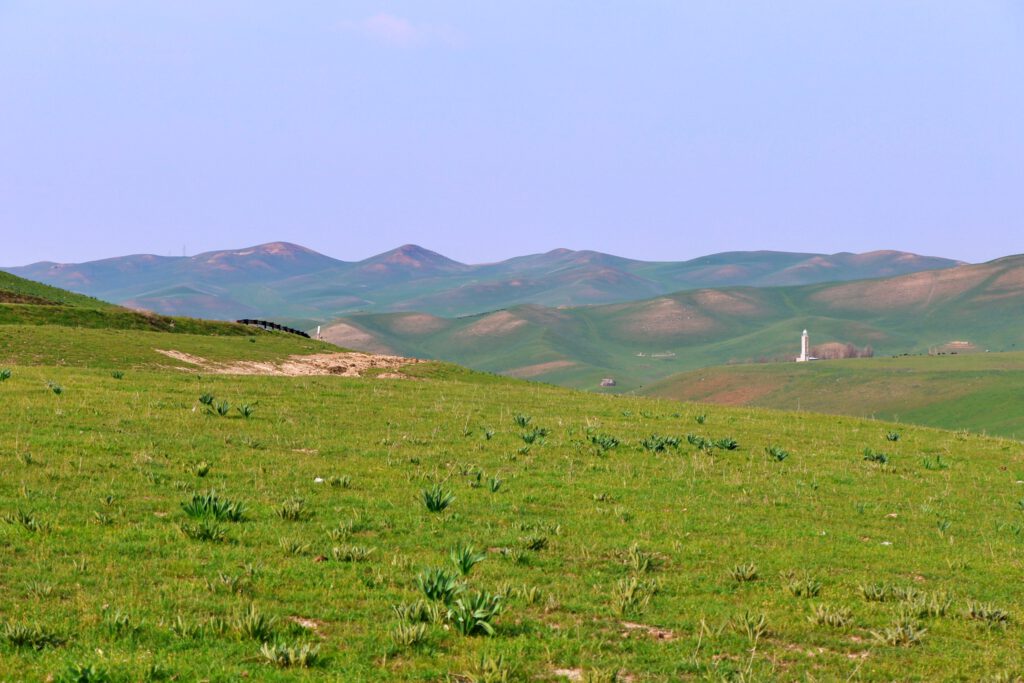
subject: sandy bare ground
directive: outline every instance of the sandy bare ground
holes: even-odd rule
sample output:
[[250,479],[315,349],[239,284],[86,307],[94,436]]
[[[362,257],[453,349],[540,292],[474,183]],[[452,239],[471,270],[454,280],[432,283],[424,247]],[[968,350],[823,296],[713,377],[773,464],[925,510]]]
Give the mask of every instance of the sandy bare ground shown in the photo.
[[194,355],[174,350],[154,349],[157,353],[194,366],[197,371],[213,374],[292,376],[325,375],[360,377],[369,370],[376,370],[375,378],[408,378],[398,371],[403,367],[424,361],[419,359],[354,352],[302,355],[293,355],[282,361],[234,361],[225,363],[213,361]]

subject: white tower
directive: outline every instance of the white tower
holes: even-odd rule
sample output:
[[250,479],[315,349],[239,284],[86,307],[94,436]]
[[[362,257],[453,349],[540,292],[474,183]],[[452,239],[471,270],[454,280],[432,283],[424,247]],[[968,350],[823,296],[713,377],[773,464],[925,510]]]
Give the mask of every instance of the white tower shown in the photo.
[[804,329],[801,338],[801,351],[800,356],[795,360],[798,362],[805,362],[809,360],[809,339],[808,330]]

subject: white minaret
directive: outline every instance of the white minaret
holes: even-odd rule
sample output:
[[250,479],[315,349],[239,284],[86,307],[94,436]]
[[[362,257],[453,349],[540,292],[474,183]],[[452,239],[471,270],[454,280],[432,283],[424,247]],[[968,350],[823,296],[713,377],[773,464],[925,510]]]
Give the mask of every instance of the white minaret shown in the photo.
[[801,351],[800,356],[795,360],[798,362],[805,362],[809,360],[809,339],[808,330],[804,329],[801,338]]

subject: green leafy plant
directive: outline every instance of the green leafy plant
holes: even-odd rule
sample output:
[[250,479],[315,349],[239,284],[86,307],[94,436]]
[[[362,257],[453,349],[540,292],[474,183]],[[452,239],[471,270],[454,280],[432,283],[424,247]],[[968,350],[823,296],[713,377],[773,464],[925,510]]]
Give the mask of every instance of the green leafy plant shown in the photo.
[[124,372],[119,370],[115,370],[111,372],[111,376],[113,379],[120,380],[124,378]]
[[541,440],[549,434],[549,430],[545,428],[536,427],[528,432],[525,432],[520,435],[525,444],[533,444],[539,440]]
[[440,568],[431,568],[422,570],[416,577],[416,583],[418,587],[429,600],[438,601],[448,605],[454,597],[462,591],[462,586],[457,575]]
[[449,611],[449,618],[456,631],[466,636],[481,634],[493,636],[495,632],[493,621],[501,612],[503,608],[501,596],[483,592],[477,592],[472,595],[456,599]]
[[179,525],[179,530],[187,537],[194,540],[209,542],[222,542],[226,540],[226,531],[214,518],[204,517],[199,519],[196,523],[183,523]]
[[204,393],[198,399],[200,403],[205,406],[212,407],[214,400],[214,396],[208,393]]
[[503,655],[492,656],[482,653],[471,671],[461,676],[460,680],[464,679],[469,683],[509,683],[514,680],[517,672],[515,665],[506,661]]
[[890,626],[878,631],[871,631],[871,634],[876,643],[892,646],[905,647],[915,646],[919,644],[927,632],[919,623],[914,620],[903,617],[898,619]]
[[588,435],[590,442],[597,450],[601,454],[607,453],[609,451],[617,448],[620,444],[620,440],[613,436],[605,434],[596,433]]
[[390,633],[391,640],[397,647],[404,648],[415,647],[426,642],[428,632],[426,623],[411,623],[408,621],[402,621],[393,628]]
[[852,613],[848,608],[842,607],[833,607],[822,604],[817,604],[812,606],[812,613],[809,619],[812,623],[833,628],[844,628],[852,623]]
[[212,518],[220,521],[237,522],[245,521],[245,504],[219,497],[215,490],[205,492],[195,493],[189,501],[181,504],[182,510],[191,518]]
[[224,417],[228,415],[230,411],[230,405],[228,401],[218,401],[213,407],[215,413],[219,416]]
[[3,516],[3,521],[8,524],[19,527],[26,532],[31,534],[42,533],[48,533],[51,529],[50,524],[39,517],[33,512],[26,511],[19,508],[14,513],[10,513]]
[[272,643],[264,642],[261,646],[260,653],[265,661],[279,668],[309,668],[314,666],[318,663],[320,650],[318,646],[302,642],[289,642],[277,640]]
[[994,626],[1006,626],[1010,621],[1010,614],[1006,611],[996,607],[993,604],[974,601],[969,601],[965,613],[968,619],[980,621],[991,627]]
[[450,549],[449,556],[452,562],[463,576],[468,575],[474,566],[486,558],[486,552],[477,552],[475,548],[471,545],[460,545]]
[[39,651],[47,648],[58,647],[68,641],[66,636],[41,624],[29,624],[13,622],[5,622],[0,629],[0,642],[6,643],[14,648],[29,649]]
[[303,498],[293,497],[284,501],[275,510],[276,515],[284,520],[294,522],[306,521],[312,517],[314,513],[306,508]]
[[820,593],[822,586],[820,582],[813,577],[808,575],[798,575],[794,572],[786,572],[781,575],[784,588],[795,597],[817,597]]
[[700,414],[695,417],[695,419],[696,423],[702,425],[706,423],[707,419],[707,414]]
[[502,487],[503,481],[501,478],[496,475],[489,477],[488,484],[488,490],[492,493],[497,493],[500,489]]
[[12,376],[12,372],[9,368],[0,369],[0,382],[5,381]]
[[734,626],[738,633],[745,636],[752,647],[769,633],[767,616],[762,613],[754,613],[746,611],[734,620]]
[[641,444],[643,448],[649,451],[658,453],[666,451],[669,447],[676,448],[679,446],[680,440],[678,437],[670,436],[664,436],[656,434],[652,435],[642,440]]
[[724,437],[714,441],[713,444],[716,448],[723,450],[727,450],[731,451],[739,448],[739,444],[733,437]]
[[435,512],[440,512],[448,508],[455,498],[454,494],[439,484],[437,484],[427,489],[421,490],[421,500],[428,511]]
[[357,545],[346,545],[332,548],[332,556],[335,561],[344,562],[363,562],[368,561],[376,550],[376,548]]
[[48,388],[56,395],[61,395],[63,391],[63,387],[59,384],[52,381],[48,381],[47,384]]
[[198,477],[203,478],[210,472],[211,466],[206,460],[194,463],[192,463],[187,467],[188,471]]
[[886,434],[886,439],[891,442],[895,442],[899,440],[901,436],[899,432],[891,431]]
[[526,428],[530,423],[533,417],[526,415],[518,414],[513,417],[514,422],[518,427],[522,428]]
[[790,453],[786,450],[778,446],[773,445],[766,447],[765,451],[770,457],[779,462],[781,462],[790,456]]
[[870,448],[864,448],[863,459],[866,461],[882,464],[886,464],[889,462],[889,458],[885,453],[877,452]]
[[728,572],[729,576],[735,581],[739,583],[755,581],[758,577],[758,569],[755,563],[743,563],[731,567]]
[[245,419],[249,418],[254,414],[257,403],[253,403],[251,404],[243,404],[236,407],[236,409],[241,417]]
[[246,608],[239,611],[230,620],[230,628],[239,638],[254,640],[262,643],[269,642],[273,638],[276,621],[275,617],[268,617],[259,610],[254,603],[250,603]]
[[646,609],[652,596],[658,592],[658,584],[652,581],[644,581],[634,576],[617,581],[612,594],[612,610],[616,615],[623,616],[640,613]]

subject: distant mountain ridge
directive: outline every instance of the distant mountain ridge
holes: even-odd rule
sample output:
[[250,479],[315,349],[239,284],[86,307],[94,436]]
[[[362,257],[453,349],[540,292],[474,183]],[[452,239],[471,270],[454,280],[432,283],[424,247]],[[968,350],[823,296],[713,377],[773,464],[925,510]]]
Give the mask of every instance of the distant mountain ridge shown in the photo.
[[562,249],[516,257],[495,263],[468,265],[416,245],[406,245],[360,261],[342,261],[289,242],[274,242],[241,249],[212,251],[189,257],[134,255],[75,264],[43,262],[1,270],[102,299],[163,314],[224,319],[258,316],[280,318],[293,324],[310,326],[356,312],[416,311],[441,316],[472,315],[516,305],[536,304],[550,307],[618,303],[701,287],[794,285],[873,278],[954,267],[959,261],[895,251],[825,254],[762,251],[721,253],[681,262],[645,262],[597,252]]
[[352,314],[323,328],[325,339],[351,348],[443,359],[476,369],[595,390],[603,377],[616,379],[615,391],[636,390],[680,372],[715,365],[794,359],[799,350],[799,331],[809,328],[812,345],[870,347],[878,354],[920,353],[939,348],[1005,351],[1024,349],[1024,258],[1022,254],[982,264],[919,272],[887,278],[776,287],[727,287],[692,289],[630,302],[576,307],[550,307],[533,304],[518,305],[478,315],[453,318],[417,313]]

